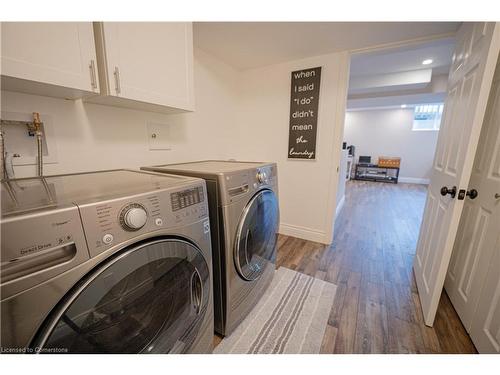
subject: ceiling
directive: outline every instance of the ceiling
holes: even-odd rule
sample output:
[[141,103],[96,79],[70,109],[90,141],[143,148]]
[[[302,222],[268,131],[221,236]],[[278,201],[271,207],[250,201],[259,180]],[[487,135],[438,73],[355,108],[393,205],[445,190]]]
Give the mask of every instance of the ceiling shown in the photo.
[[[455,38],[445,38],[424,43],[390,50],[384,50],[373,53],[365,53],[355,54],[351,56],[350,72],[350,76],[384,74],[432,68],[434,74],[446,74],[450,66],[455,45]],[[422,65],[422,61],[426,59],[432,59],[434,63],[427,65]]]
[[[451,64],[455,43],[455,38],[447,38],[368,53],[353,54],[351,58],[349,92],[347,108],[350,110],[372,108],[378,108],[427,103],[442,102],[446,96],[447,76]],[[432,64],[423,65],[422,60],[433,59]]]
[[430,103],[443,103],[447,95],[443,92],[434,93],[432,92],[429,93],[419,93],[403,95],[391,96],[370,97],[362,99],[356,99],[350,100],[349,99],[347,109],[349,111],[387,108],[399,108],[403,105],[410,107],[421,104]]
[[340,51],[360,49],[378,45],[456,32],[460,24],[456,22],[194,22],[194,42],[196,46],[240,70],[260,67],[302,58]]

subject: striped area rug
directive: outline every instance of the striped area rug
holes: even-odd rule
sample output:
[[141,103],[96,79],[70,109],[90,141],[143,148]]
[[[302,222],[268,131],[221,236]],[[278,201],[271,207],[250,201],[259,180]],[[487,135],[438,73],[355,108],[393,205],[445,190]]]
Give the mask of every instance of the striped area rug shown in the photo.
[[335,285],[286,268],[281,267],[276,271],[273,281],[259,302],[249,315],[230,336],[224,338],[214,351],[215,354],[227,354],[231,353],[240,354],[292,354],[305,353],[316,354],[320,352],[320,348],[337,287]]

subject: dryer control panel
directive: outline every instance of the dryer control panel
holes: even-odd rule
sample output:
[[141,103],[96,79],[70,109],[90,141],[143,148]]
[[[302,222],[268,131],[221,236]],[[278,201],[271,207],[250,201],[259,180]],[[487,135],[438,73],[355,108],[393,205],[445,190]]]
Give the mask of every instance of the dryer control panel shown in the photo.
[[110,248],[140,235],[181,226],[186,226],[204,219],[208,218],[208,210],[205,183],[199,185],[160,190],[130,197],[91,204],[87,204],[79,207],[91,257],[97,255]]
[[252,195],[257,191],[265,187],[277,190],[277,168],[275,164],[269,164],[258,168],[254,168],[230,173],[226,173],[222,182],[222,191],[221,204],[224,205],[233,203],[240,200],[245,199],[248,194]]

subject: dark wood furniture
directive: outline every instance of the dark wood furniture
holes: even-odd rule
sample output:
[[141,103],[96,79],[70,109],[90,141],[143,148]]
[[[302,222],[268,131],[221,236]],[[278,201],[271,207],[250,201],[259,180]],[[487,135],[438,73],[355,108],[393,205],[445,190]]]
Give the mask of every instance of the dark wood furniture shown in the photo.
[[355,167],[355,180],[376,181],[385,182],[398,183],[399,173],[399,167],[382,167],[375,164],[361,164],[357,163]]

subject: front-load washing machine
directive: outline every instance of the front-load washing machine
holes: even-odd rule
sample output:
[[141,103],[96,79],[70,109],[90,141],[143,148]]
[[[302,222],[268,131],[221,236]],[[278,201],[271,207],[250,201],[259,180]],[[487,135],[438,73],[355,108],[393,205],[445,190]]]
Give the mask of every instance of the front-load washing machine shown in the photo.
[[198,177],[206,179],[212,232],[212,240],[214,272],[214,302],[215,330],[222,335],[229,335],[247,315],[256,304],[270,283],[274,273],[277,248],[277,233],[279,225],[277,166],[273,163],[240,162],[234,161],[202,161],[189,163],[145,167],[141,169],[152,171]]
[[1,344],[3,353],[208,353],[212,351],[213,334],[212,269],[210,230],[205,182],[201,179],[125,170],[108,171],[2,181],[1,252]]

